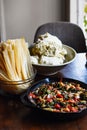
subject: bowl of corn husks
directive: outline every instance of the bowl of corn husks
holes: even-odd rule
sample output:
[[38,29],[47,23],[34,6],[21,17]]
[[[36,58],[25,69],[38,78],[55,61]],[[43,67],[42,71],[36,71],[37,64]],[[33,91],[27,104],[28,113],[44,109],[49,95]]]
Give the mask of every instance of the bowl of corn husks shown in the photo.
[[30,53],[27,45],[24,38],[20,38],[22,39],[10,39],[6,41],[0,43],[0,90],[2,90],[7,93],[14,94],[19,94],[25,91],[31,84],[34,80],[36,73],[36,72],[33,68],[32,64],[31,63],[30,57]]

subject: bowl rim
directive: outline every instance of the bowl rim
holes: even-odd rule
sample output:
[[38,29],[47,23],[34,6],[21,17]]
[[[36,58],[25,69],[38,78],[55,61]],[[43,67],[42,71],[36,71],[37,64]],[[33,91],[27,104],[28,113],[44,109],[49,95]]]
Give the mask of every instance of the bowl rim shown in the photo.
[[61,45],[64,47],[66,47],[70,49],[74,52],[74,56],[73,59],[72,59],[69,61],[62,63],[64,64],[57,65],[53,65],[41,64],[36,64],[32,63],[33,66],[44,67],[60,67],[61,65],[61,67],[70,63],[74,61],[76,57],[77,53],[75,49],[67,45],[63,44]]

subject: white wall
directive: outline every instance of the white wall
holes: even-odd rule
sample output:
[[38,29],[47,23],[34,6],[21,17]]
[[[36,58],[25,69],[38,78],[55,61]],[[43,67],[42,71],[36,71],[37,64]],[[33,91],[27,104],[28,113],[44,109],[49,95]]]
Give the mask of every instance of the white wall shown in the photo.
[[83,27],[83,16],[84,4],[85,0],[70,0],[70,22],[72,22],[78,24],[82,29]]
[[4,1],[2,0],[0,0],[0,41],[3,40],[7,39],[6,38],[6,33],[5,26],[5,22],[4,9]]
[[47,22],[54,22],[60,20],[61,20],[61,14],[60,10],[61,10],[60,4],[61,0],[4,0],[4,5],[5,19],[6,35],[6,39],[11,38],[19,38],[23,36],[25,37],[26,41],[30,42],[29,43],[29,44],[33,43],[34,35],[37,28],[40,25]]
[[78,18],[77,15],[78,17],[78,13],[77,4],[78,0],[70,0],[70,22],[77,24],[78,22]]
[[84,20],[84,9],[85,1],[87,0],[70,0],[70,22],[74,23],[80,26],[84,34],[85,38],[87,38],[87,34],[85,33],[84,26],[84,22],[83,24]]

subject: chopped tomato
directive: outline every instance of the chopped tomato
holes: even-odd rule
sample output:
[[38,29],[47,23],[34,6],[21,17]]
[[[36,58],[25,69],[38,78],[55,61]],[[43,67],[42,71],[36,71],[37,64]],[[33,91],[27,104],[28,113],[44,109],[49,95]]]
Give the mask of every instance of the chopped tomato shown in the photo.
[[68,102],[70,103],[74,103],[77,102],[73,99],[69,99]]
[[52,102],[53,101],[52,98],[47,98],[46,101],[48,102]]
[[29,95],[31,98],[36,98],[36,95],[34,93],[30,92]]
[[76,108],[69,105],[68,104],[68,108],[69,108],[71,112],[77,112],[78,110]]
[[58,93],[57,96],[59,98],[63,98],[63,95]]
[[71,111],[73,112],[77,112],[79,110],[74,107],[71,107]]
[[62,107],[58,104],[55,104],[55,108],[58,109]]

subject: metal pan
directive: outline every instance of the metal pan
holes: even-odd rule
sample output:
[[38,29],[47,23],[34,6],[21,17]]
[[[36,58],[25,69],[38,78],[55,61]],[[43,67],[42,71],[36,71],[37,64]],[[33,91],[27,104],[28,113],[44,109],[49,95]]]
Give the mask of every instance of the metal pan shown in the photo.
[[[60,112],[54,112],[45,110],[39,107],[31,101],[32,100],[28,98],[29,93],[33,91],[37,88],[39,88],[42,84],[46,83],[50,83],[54,82],[58,81],[57,82],[61,80],[58,78],[46,78],[44,79],[43,79],[37,82],[30,87],[29,88],[26,93],[25,93],[21,96],[21,100],[24,105],[28,107],[33,109],[34,110],[38,110],[40,112],[44,112],[44,115],[49,116],[51,116],[53,118],[54,117],[60,120],[68,120],[66,119],[71,120],[72,120],[83,116],[87,114],[87,108],[84,109],[80,111],[76,112],[68,112],[64,113]],[[87,89],[87,84],[84,83],[80,81],[74,79],[64,78],[63,77],[62,81],[71,82],[77,83],[81,85],[81,87]]]

